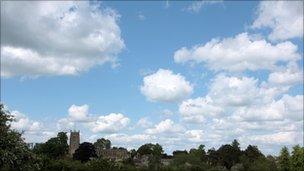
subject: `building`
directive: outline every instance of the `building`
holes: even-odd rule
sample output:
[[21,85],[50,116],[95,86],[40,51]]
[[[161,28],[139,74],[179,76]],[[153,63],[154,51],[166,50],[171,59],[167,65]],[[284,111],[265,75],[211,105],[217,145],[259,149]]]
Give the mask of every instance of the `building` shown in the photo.
[[100,151],[101,155],[101,157],[109,159],[113,161],[123,161],[129,158],[130,158],[130,153],[125,149],[119,148],[113,149],[114,148],[110,149],[104,149]]
[[70,140],[69,149],[69,153],[72,157],[73,155],[78,148],[80,143],[80,136],[79,131],[70,131]]

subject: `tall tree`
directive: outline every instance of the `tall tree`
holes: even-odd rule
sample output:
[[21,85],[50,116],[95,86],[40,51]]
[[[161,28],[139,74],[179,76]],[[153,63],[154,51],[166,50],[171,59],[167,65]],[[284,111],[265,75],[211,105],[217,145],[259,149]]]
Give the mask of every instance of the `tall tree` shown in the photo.
[[234,153],[234,150],[232,146],[228,144],[224,145],[222,145],[217,151],[220,157],[220,163],[221,165],[227,167],[225,168],[230,169],[234,164],[237,160],[234,155],[230,155]]
[[295,171],[299,171],[303,169],[304,169],[304,147],[301,147],[298,145],[294,146],[293,149],[292,154],[290,160],[291,166],[291,170]]
[[285,146],[281,149],[279,159],[279,166],[282,171],[286,171],[290,170],[290,155],[287,147]]
[[139,147],[137,151],[137,153],[139,153],[141,155],[149,155],[153,153],[152,147],[155,146],[153,144],[149,143],[147,144],[145,144]]
[[68,138],[65,132],[59,132],[56,137],[51,138],[46,142],[35,146],[33,151],[38,154],[46,155],[48,157],[55,159],[61,158],[65,156],[68,152],[68,146],[67,142]]
[[97,140],[94,144],[94,145],[96,152],[97,156],[101,156],[102,152],[102,150],[109,149],[111,148],[111,141],[107,139],[103,138],[101,138]]
[[14,119],[10,112],[4,109],[4,105],[0,103],[0,170],[34,170],[37,165],[37,163],[36,156],[27,148],[26,144],[23,140],[20,133],[10,128],[10,124]]
[[94,145],[93,144],[88,142],[85,142],[80,144],[78,149],[75,152],[73,156],[74,159],[76,160],[80,160],[82,162],[86,162],[90,160],[92,158],[97,157]]

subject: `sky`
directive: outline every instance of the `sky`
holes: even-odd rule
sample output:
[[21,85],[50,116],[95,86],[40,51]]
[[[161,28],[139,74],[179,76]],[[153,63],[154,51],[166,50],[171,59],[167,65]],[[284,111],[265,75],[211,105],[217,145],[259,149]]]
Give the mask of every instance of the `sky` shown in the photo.
[[196,148],[200,144],[216,148],[235,139],[239,141],[243,149],[250,144],[257,145],[265,154],[277,154],[282,146],[303,145],[303,1],[247,1],[243,2],[239,1],[158,1],[154,2],[122,1],[41,2],[27,1],[1,1],[1,101],[16,119],[11,124],[12,128],[24,132],[23,136],[26,142],[42,142],[54,136],[60,131],[80,130],[81,141],[93,142],[102,137],[110,139],[113,145],[132,149],[149,142],[161,144],[167,153],[177,150]]

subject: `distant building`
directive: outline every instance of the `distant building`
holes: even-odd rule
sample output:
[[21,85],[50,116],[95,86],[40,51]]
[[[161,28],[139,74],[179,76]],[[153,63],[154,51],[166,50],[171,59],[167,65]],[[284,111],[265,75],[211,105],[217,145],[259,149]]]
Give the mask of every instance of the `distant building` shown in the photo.
[[79,131],[71,131],[70,134],[70,140],[69,149],[69,153],[72,157],[73,155],[78,148],[80,143],[80,136]]
[[109,159],[113,161],[122,161],[127,159],[130,158],[130,154],[127,150],[122,148],[118,148],[114,149],[113,148],[111,149],[104,149],[100,151],[101,157]]

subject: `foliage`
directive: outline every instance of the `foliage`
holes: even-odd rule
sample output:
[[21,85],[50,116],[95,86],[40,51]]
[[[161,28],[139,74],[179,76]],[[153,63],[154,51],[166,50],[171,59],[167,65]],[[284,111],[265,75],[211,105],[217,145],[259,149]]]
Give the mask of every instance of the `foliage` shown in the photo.
[[37,154],[41,154],[54,159],[62,158],[63,157],[67,154],[68,150],[68,146],[67,142],[68,138],[65,132],[59,132],[57,135],[57,137],[54,137],[48,140],[46,143],[38,144],[34,147],[33,151]]
[[0,159],[0,170],[26,170],[39,169],[39,161],[35,155],[29,150],[22,138],[20,133],[10,128],[9,122],[13,121],[13,117],[9,112],[5,110],[3,104],[0,104]]
[[296,171],[298,171],[303,170],[304,166],[304,147],[299,147],[301,146],[297,145],[293,147],[292,155],[290,159],[291,169],[291,170]]
[[95,148],[97,156],[100,157],[101,157],[102,153],[101,154],[102,150],[109,149],[111,148],[111,141],[107,139],[103,138],[99,138],[101,139],[97,139],[97,141],[93,144]]
[[73,159],[78,160],[80,160],[82,162],[86,162],[90,160],[92,158],[97,157],[94,145],[93,144],[88,142],[85,142],[80,144],[78,149],[75,152],[73,156]]
[[290,155],[287,147],[285,146],[281,149],[279,159],[279,164],[280,170],[285,171],[291,170],[290,169]]

